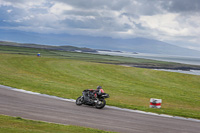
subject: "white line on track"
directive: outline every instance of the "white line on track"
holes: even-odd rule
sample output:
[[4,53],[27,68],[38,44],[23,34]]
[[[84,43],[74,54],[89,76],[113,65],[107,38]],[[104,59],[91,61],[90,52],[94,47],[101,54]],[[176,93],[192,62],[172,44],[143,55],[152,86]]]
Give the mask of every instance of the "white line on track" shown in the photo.
[[[124,111],[138,113],[142,114],[151,115],[163,117],[172,118],[176,119],[187,120],[191,121],[200,122],[200,120],[191,118],[187,118],[176,116],[172,116],[163,114],[159,114],[150,112],[141,111],[137,110],[133,110],[129,109],[116,107],[114,106],[110,106],[106,105],[106,108],[108,108]],[[38,92],[33,92],[21,89],[13,88],[8,86],[0,85],[0,87],[1,87],[15,91],[16,91],[28,94],[37,95],[41,96],[46,97],[57,99],[64,101],[70,102],[74,102],[77,100],[72,99],[68,99],[55,96],[53,96],[45,94],[37,93]]]

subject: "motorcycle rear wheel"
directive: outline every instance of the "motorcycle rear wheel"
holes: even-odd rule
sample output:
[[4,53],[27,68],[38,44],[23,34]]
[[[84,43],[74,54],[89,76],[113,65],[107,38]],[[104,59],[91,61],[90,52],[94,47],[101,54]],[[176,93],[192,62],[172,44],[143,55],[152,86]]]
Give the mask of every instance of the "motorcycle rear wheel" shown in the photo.
[[95,106],[97,109],[101,109],[106,105],[106,101],[103,99],[101,100],[100,100],[97,102]]
[[83,104],[83,97],[81,96],[77,98],[76,101],[76,105],[80,106],[81,105]]

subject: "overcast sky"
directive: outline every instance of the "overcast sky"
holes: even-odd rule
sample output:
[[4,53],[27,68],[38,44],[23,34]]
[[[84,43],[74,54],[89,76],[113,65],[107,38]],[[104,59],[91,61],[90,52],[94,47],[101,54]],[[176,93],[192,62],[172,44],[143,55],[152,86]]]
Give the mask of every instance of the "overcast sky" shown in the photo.
[[62,34],[65,33],[75,35],[104,36],[115,38],[131,38],[140,37],[154,39],[174,44],[180,46],[200,50],[200,0],[52,0],[0,0],[0,30],[16,30],[30,32],[35,32],[43,34],[50,33]]

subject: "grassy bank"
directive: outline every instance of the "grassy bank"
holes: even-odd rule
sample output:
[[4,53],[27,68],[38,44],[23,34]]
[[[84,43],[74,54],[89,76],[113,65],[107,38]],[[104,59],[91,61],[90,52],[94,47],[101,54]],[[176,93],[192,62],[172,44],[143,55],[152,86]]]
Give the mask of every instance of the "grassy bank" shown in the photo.
[[125,65],[152,68],[163,68],[167,69],[167,68],[171,69],[175,68],[173,69],[179,68],[179,69],[184,67],[189,68],[196,69],[200,70],[200,66],[189,65],[177,63],[168,62],[160,61],[145,59],[128,57],[116,56],[107,55],[103,55],[87,53],[83,53],[64,51],[55,50],[43,49],[34,48],[20,47],[4,46],[0,45],[0,53],[18,54],[23,55],[32,55],[36,56],[37,53],[41,53],[41,56],[44,57],[50,57],[62,59],[68,59],[79,60],[83,61],[100,63],[113,64]]
[[[133,109],[148,111],[165,114],[196,118],[200,119],[200,76],[183,74],[179,73],[165,72],[146,69],[120,66],[108,64],[89,62],[85,58],[81,62],[81,60],[70,58],[61,58],[50,56],[38,58],[34,55],[4,54],[0,54],[0,84],[22,89],[53,95],[66,98],[71,98],[76,99],[84,89],[96,88],[97,85],[102,85],[107,93],[111,96],[106,102],[110,105]],[[161,98],[163,101],[161,109],[149,109],[149,102],[150,98]],[[94,55],[87,55],[92,57]]]
[[112,132],[108,132],[100,130],[89,128],[80,127],[78,126],[64,125],[49,123],[37,121],[23,119],[19,117],[12,117],[1,115],[0,116],[0,132],[3,133],[79,133],[110,133]]

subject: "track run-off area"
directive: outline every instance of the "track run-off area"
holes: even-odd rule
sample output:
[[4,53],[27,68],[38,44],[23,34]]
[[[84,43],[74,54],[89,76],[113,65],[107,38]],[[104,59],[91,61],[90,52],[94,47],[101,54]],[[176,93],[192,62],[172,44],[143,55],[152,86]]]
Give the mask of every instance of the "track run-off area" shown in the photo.
[[199,133],[200,129],[200,120],[187,118],[168,116],[170,115],[161,115],[153,113],[127,109],[118,108],[118,107],[107,106],[102,109],[97,109],[93,107],[83,105],[78,107],[75,103],[75,100],[71,99],[66,99],[28,91],[23,90],[0,85],[0,114],[21,117],[27,119],[43,121],[62,124],[69,125],[74,125],[87,127],[99,129],[108,131],[112,131],[126,133],[174,133]]

